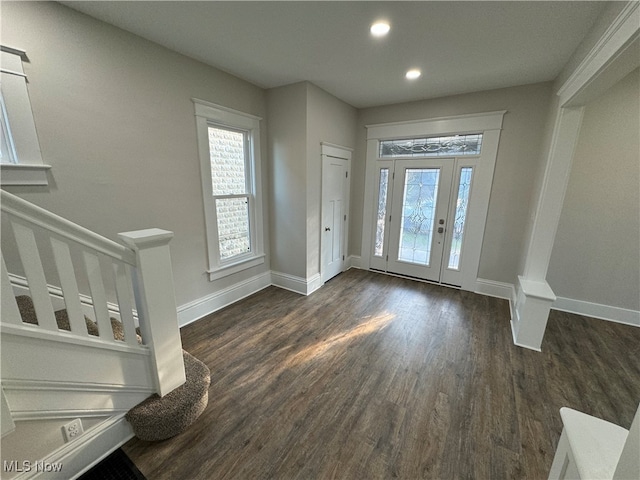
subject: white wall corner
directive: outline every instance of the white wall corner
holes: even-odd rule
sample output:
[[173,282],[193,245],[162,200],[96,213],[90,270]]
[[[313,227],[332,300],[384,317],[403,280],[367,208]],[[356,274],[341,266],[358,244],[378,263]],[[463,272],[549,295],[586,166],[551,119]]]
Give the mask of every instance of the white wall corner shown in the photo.
[[237,283],[217,292],[185,304],[178,307],[178,323],[179,327],[183,327],[203,317],[234,303],[259,291],[271,285],[272,281],[271,272],[266,272]]
[[300,277],[279,272],[272,271],[271,273],[272,283],[274,286],[306,296],[312,293],[323,285],[321,275],[318,273],[307,279]]
[[347,269],[351,268],[362,269],[362,265],[361,258],[360,256],[352,255],[351,255],[347,257],[347,263],[346,267]]

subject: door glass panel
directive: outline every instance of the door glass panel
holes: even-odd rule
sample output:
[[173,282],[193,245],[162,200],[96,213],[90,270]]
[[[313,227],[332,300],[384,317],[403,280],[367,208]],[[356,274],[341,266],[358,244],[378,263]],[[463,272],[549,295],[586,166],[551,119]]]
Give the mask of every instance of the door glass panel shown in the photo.
[[397,260],[406,262],[428,266],[430,262],[430,258],[438,190],[440,169],[406,169],[405,173],[399,248]]
[[384,168],[380,170],[379,192],[378,197],[378,204],[375,243],[374,252],[374,256],[382,257],[383,253],[385,227],[387,203],[388,182],[389,174],[389,168]]
[[460,257],[465,226],[468,203],[473,171],[473,167],[465,167],[461,169],[459,183],[459,187],[455,211],[452,240],[448,264],[449,269],[459,270]]

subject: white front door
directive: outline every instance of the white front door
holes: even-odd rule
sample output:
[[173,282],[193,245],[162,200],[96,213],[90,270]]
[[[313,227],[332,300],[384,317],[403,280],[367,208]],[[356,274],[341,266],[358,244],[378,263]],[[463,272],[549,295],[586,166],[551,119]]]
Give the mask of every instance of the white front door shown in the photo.
[[387,271],[439,282],[443,254],[453,168],[452,159],[441,159],[404,160],[396,160],[392,201]]
[[348,160],[327,155],[323,155],[322,176],[322,214],[321,237],[322,264],[321,269],[322,281],[325,282],[342,272],[345,258],[346,238],[346,220],[348,200]]
[[374,232],[374,246],[370,261],[371,268],[389,272],[457,286],[461,286],[461,261],[473,174],[478,158],[450,158],[398,159],[380,163],[377,178],[378,193],[376,226]]

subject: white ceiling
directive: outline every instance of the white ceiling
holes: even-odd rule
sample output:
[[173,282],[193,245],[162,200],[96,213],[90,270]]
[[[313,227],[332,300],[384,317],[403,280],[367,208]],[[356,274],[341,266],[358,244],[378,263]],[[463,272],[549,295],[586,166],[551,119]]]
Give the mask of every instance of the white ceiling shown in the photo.
[[[355,107],[367,107],[552,80],[557,76],[604,7],[607,2],[575,1],[453,2],[418,1],[404,2],[341,1],[319,2],[276,2],[160,1],[156,2],[114,1],[86,2],[63,2],[75,9],[165,46],[180,53],[214,66],[264,88],[269,88],[308,80]],[[392,26],[388,37],[376,39],[369,34],[369,25],[377,19],[387,19]],[[424,75],[416,81],[406,81],[404,74],[408,68],[421,68]]]

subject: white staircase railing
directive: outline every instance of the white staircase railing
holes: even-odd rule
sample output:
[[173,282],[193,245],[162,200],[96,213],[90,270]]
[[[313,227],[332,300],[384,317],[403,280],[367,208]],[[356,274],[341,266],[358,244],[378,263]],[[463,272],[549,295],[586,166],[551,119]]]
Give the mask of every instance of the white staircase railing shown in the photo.
[[[138,351],[149,365],[140,370],[150,372],[152,389],[162,396],[186,382],[178,325],[169,248],[172,232],[154,229],[118,234],[126,246],[110,240],[11,194],[1,190],[0,207],[2,212],[1,319],[2,339],[19,336],[49,341],[57,339],[68,344],[81,345],[83,349],[104,349],[124,355]],[[14,295],[20,283],[28,288],[37,319],[37,324],[24,323]],[[19,355],[18,347],[2,350],[2,376],[3,384],[10,372],[21,371],[15,364],[26,360],[8,357],[9,353]],[[62,300],[68,316],[69,331],[59,329],[54,305]],[[125,340],[114,338],[111,318],[116,308]],[[97,323],[98,336],[90,335],[84,319],[88,307],[94,315],[87,315]],[[139,345],[135,316],[138,320],[142,341]]]

